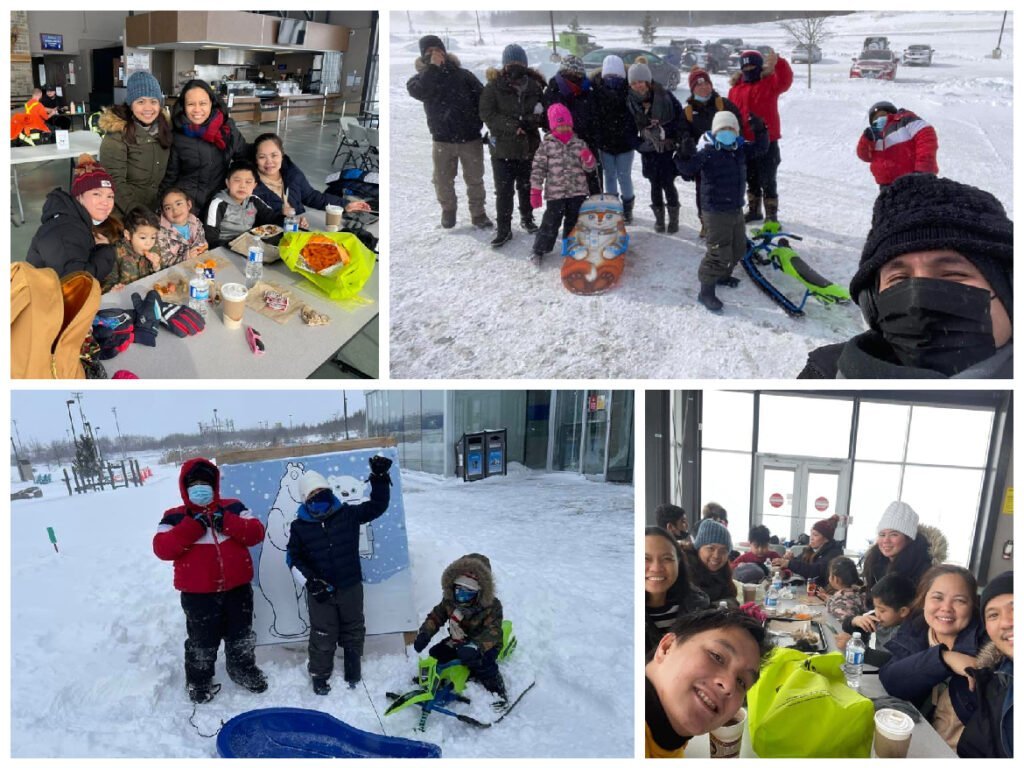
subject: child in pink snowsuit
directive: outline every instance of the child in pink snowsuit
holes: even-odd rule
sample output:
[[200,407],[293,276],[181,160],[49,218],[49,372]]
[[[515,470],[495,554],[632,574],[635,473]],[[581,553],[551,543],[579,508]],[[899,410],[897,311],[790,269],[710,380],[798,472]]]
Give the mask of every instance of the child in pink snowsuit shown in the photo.
[[574,134],[572,117],[568,108],[556,102],[546,110],[550,132],[544,139],[534,156],[531,177],[531,204],[534,209],[541,207],[546,196],[547,204],[540,228],[535,237],[532,260],[537,263],[552,250],[558,234],[559,224],[563,226],[563,238],[567,237],[576,223],[580,208],[589,193],[587,173],[596,170],[596,159],[583,140]]

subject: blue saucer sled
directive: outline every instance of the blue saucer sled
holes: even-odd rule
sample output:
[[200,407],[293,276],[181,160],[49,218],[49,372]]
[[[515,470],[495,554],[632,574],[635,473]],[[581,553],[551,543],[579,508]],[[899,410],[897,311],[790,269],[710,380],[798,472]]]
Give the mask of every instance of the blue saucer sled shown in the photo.
[[217,737],[218,756],[226,758],[441,758],[441,747],[425,742],[377,735],[357,729],[326,713],[315,710],[296,708],[268,708],[241,713],[225,723]]

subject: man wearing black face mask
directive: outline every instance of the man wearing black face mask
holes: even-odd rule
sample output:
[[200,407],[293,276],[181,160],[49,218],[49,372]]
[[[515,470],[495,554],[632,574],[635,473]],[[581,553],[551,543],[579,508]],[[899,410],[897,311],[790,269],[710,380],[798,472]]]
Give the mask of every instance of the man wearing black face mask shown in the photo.
[[1012,378],[1013,226],[1000,202],[987,191],[923,173],[901,177],[882,190],[874,205],[871,230],[866,240],[859,269],[851,281],[850,294],[858,302],[870,329],[846,342],[812,350],[800,378]]
[[539,230],[533,218],[533,210],[530,200],[530,176],[533,157],[540,144],[540,128],[545,124],[545,113],[542,98],[545,81],[541,75],[527,66],[527,55],[521,46],[512,43],[503,50],[501,69],[489,68],[486,74],[487,81],[480,98],[480,116],[491,134],[491,158],[497,202],[497,232],[490,245],[498,249],[512,239],[511,225],[516,193],[523,230],[531,234]]

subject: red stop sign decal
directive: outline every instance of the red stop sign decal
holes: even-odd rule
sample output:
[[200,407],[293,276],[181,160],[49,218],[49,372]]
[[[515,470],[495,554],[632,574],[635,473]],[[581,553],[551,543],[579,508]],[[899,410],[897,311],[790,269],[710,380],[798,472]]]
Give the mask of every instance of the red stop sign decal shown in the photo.
[[827,510],[829,506],[829,502],[827,498],[823,496],[819,496],[815,501],[815,507],[817,511],[822,512]]
[[769,498],[769,503],[773,508],[779,508],[783,505],[784,501],[784,497],[779,493],[773,493]]

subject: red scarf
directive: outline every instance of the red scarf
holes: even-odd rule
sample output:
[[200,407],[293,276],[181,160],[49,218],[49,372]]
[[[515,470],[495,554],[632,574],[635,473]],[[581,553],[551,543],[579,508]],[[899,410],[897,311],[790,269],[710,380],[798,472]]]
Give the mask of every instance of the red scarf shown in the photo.
[[215,110],[205,127],[188,122],[186,117],[185,134],[195,137],[212,144],[222,151],[226,149],[226,135],[230,128],[226,125],[225,116],[220,110]]

